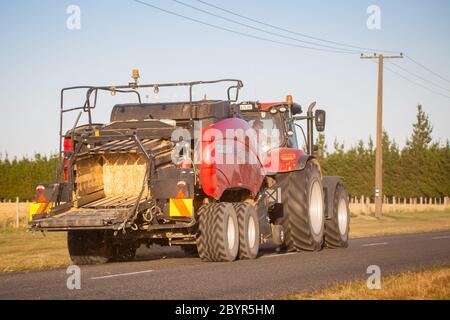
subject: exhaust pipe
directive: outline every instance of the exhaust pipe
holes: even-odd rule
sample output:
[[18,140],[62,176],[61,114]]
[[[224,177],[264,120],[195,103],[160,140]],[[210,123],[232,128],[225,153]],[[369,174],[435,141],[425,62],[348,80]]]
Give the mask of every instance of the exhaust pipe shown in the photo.
[[313,110],[316,106],[316,102],[313,102],[309,107],[307,113],[307,147],[308,153],[309,155],[313,155],[314,151],[314,117]]

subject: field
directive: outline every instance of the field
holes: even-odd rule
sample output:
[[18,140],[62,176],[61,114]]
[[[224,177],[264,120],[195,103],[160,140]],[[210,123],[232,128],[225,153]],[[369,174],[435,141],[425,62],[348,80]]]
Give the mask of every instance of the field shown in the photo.
[[322,290],[310,293],[304,293],[289,297],[286,299],[311,300],[450,300],[450,266],[442,266],[416,272],[408,272],[381,278],[381,290],[369,290],[365,281],[358,281],[350,282]]
[[[62,267],[71,264],[67,252],[66,233],[29,233],[25,231],[26,225],[27,208],[26,204],[21,204],[21,229],[12,228],[15,222],[15,204],[0,204],[0,273]],[[446,212],[431,212],[397,213],[386,214],[383,219],[377,220],[373,216],[361,215],[353,216],[351,222],[351,238],[423,232],[450,230],[450,211]]]
[[372,216],[362,215],[353,216],[351,219],[351,227],[350,234],[351,238],[371,237],[401,234],[426,232],[450,230],[450,211],[438,212],[426,211],[428,212],[416,212],[394,213],[386,213],[383,218],[379,220]]
[[70,264],[70,260],[67,253],[66,237],[66,233],[47,233],[45,236],[40,233],[29,233],[22,229],[2,228],[0,232],[0,273],[52,268],[66,266]]
[[[13,203],[0,203],[0,228],[11,227],[15,226],[17,217],[16,218],[17,212],[17,204],[12,202]],[[19,208],[19,221],[21,226],[26,227],[29,211],[29,203],[19,203],[18,210]]]

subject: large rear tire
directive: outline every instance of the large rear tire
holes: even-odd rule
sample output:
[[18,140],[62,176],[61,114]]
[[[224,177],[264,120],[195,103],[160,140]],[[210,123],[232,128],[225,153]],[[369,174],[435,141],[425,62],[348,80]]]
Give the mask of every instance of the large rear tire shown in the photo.
[[213,262],[231,262],[237,259],[239,248],[239,230],[236,212],[232,204],[228,203],[215,203],[203,205],[199,210],[198,213],[199,224],[198,222],[197,245],[199,255],[202,261]]
[[67,239],[69,254],[73,263],[77,265],[83,265],[102,264],[106,263],[111,259],[112,253],[111,246],[108,242],[106,236],[106,232],[102,231],[69,231]]
[[239,232],[239,258],[243,260],[247,259],[251,260],[256,259],[259,253],[260,244],[261,238],[259,222],[258,215],[255,207],[247,203],[235,203],[234,206],[237,216],[238,220]]
[[348,247],[350,216],[349,218],[348,195],[344,187],[340,184],[338,184],[335,190],[333,197],[333,210],[331,219],[325,221],[325,243],[328,248],[344,248]]
[[322,249],[324,237],[324,226],[325,222],[324,209],[324,199],[321,172],[318,164],[314,160],[308,162],[304,170],[290,173],[290,186],[288,190],[288,199],[287,206],[292,240],[294,248],[299,251],[318,251]]

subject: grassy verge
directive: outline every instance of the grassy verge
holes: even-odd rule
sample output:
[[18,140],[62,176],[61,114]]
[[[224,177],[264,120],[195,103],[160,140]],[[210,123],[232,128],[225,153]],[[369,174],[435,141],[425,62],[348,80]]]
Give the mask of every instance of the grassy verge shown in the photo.
[[310,293],[303,293],[293,296],[287,297],[287,299],[304,300],[450,300],[450,266],[443,266],[417,272],[408,272],[381,278],[381,290],[370,290],[367,288],[366,281],[358,281],[350,282],[314,292]]
[[383,218],[378,220],[372,216],[359,215],[351,218],[350,234],[351,238],[370,237],[400,234],[427,232],[450,230],[450,212],[415,212],[413,213],[391,213],[385,214]]
[[0,273],[53,268],[70,265],[70,262],[67,251],[66,238],[66,233],[47,233],[45,237],[40,233],[28,233],[24,230],[20,230],[9,228],[0,228]]

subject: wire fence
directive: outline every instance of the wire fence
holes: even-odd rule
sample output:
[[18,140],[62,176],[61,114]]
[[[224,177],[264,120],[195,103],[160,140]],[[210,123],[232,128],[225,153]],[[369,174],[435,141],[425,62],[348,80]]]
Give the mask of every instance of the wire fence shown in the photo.
[[[413,212],[436,211],[450,211],[450,197],[431,198],[421,197],[417,198],[395,197],[384,197],[383,202],[383,212]],[[349,203],[351,213],[356,214],[366,214],[370,215],[375,213],[375,201],[374,197],[368,197],[362,196],[360,197],[351,197]]]

